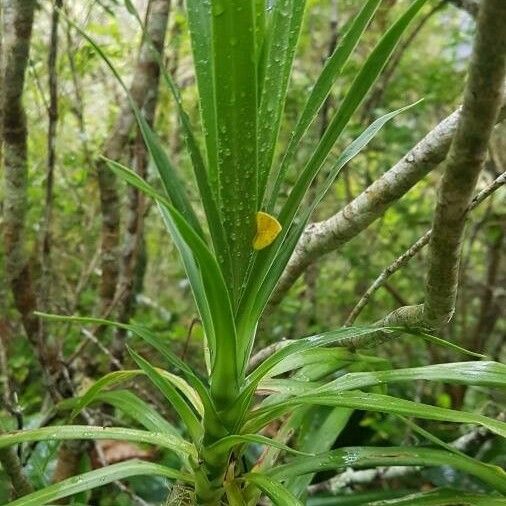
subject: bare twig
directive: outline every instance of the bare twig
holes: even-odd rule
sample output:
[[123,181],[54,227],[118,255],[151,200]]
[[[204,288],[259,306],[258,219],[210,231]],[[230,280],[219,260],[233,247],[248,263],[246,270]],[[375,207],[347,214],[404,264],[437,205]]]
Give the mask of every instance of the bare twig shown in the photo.
[[[386,268],[381,273],[363,295],[350,314],[345,322],[345,326],[351,326],[360,313],[370,300],[372,296],[387,280],[387,279],[404,266],[428,244],[433,230],[429,230],[420,238],[407,250]],[[506,173],[503,174],[497,178],[488,186],[476,195],[469,207],[469,211],[474,209],[499,188],[506,183]]]
[[[270,302],[271,307],[278,304],[292,285],[310,264],[329,252],[337,250],[357,236],[384,214],[386,210],[401,198],[422,179],[445,160],[460,117],[460,108],[442,121],[419,142],[400,160],[396,164],[341,210],[326,220],[309,224],[300,239],[298,244]],[[506,114],[506,106],[502,107],[498,122],[502,120]]]

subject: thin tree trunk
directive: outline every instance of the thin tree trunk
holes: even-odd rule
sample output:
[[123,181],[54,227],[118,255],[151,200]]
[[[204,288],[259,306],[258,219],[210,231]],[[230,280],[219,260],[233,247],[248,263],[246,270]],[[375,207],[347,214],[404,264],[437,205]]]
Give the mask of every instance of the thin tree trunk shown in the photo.
[[446,163],[438,194],[429,244],[428,269],[425,286],[425,303],[420,305],[402,307],[389,314],[381,321],[381,325],[401,325],[414,326],[421,325],[432,328],[440,328],[449,323],[455,310],[461,252],[466,220],[475,187],[486,158],[488,144],[504,98],[504,83],[506,74],[506,4],[503,0],[483,0],[477,22],[477,31],[461,115]]
[[[125,322],[129,320],[134,310],[135,296],[139,272],[142,266],[141,260],[144,244],[144,233],[145,199],[136,188],[128,187],[127,214],[122,252],[120,263],[120,274],[115,298],[118,302],[118,311],[119,321]],[[164,44],[170,7],[170,0],[152,0],[146,18],[146,38],[141,48],[137,67],[136,82],[142,83],[145,97],[143,111],[149,125],[153,126],[158,96],[160,69],[156,57],[153,53],[153,48],[162,55]],[[132,159],[137,173],[144,179],[147,175],[148,155],[141,134],[137,132]],[[121,362],[124,349],[124,341],[125,331],[118,329],[112,348],[114,356]]]
[[[31,314],[35,306],[35,297],[24,252],[24,230],[27,177],[26,123],[22,101],[22,96],[32,28],[35,2],[10,1],[0,4],[0,26],[2,31],[0,46],[0,88],[3,92],[2,101],[0,106],[1,132],[0,146],[4,145],[5,151],[1,152],[5,173],[4,228],[6,274],[9,279],[17,309],[21,314],[26,333],[38,351],[38,330],[35,317]],[[15,496],[19,497],[31,492],[32,488],[24,473],[15,448],[5,448],[0,451],[0,463],[11,481]],[[0,373],[7,386],[7,366],[5,362],[2,343],[2,365]],[[20,288],[24,292],[17,292]]]
[[[101,313],[105,314],[111,312],[111,307],[115,302],[120,268],[120,199],[117,187],[117,178],[101,159],[96,162],[100,195],[102,218],[102,240],[101,263],[102,270],[101,287]],[[156,97],[158,78],[153,81],[153,77],[156,73],[156,63],[151,54],[150,42],[143,40],[130,89],[131,97],[140,109]],[[105,143],[103,152],[106,157],[115,160],[122,159],[131,134],[135,119],[129,103],[125,101],[117,120],[114,128]],[[159,40],[163,43],[167,22],[170,0],[151,0],[147,8],[150,15],[146,16],[147,21],[146,30],[156,44],[160,49]]]
[[[301,237],[297,246],[270,302],[270,306],[278,304],[293,284],[309,265],[328,253],[337,250],[357,236],[383,215],[387,209],[394,204],[429,173],[435,169],[445,160],[461,114],[460,108],[442,121],[408,152],[404,157],[341,210],[326,220],[309,224]],[[503,107],[499,116],[500,121],[506,114],[506,106]]]
[[20,314],[24,329],[39,359],[50,393],[55,400],[59,397],[50,378],[52,372],[58,362],[54,357],[54,352],[47,344],[41,328],[40,320],[33,313],[37,308],[37,297],[31,274],[25,241],[25,217],[28,206],[27,199],[28,172],[26,115],[22,100],[25,78],[25,72],[27,67],[35,4],[34,0],[9,0],[4,3],[5,62],[4,75],[3,114],[3,157],[5,177],[4,225],[5,265],[7,277],[10,283],[15,305]]
[[[40,299],[39,304],[42,311],[49,311],[51,287],[51,266],[52,226],[54,175],[56,160],[56,142],[58,118],[58,77],[57,73],[58,45],[59,41],[58,34],[60,11],[63,0],[56,0],[52,10],[48,60],[48,79],[49,99],[48,110],[47,155],[45,201],[45,205],[42,229],[41,252],[40,257],[42,270],[40,284]],[[41,322],[41,332],[43,332],[43,322]]]

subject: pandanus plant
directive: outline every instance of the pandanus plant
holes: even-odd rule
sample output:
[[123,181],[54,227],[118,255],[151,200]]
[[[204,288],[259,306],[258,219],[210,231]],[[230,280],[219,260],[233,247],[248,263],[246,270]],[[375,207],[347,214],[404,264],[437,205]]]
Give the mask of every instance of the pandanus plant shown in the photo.
[[[466,456],[406,419],[412,428],[436,447],[362,447],[330,449],[355,408],[431,420],[478,424],[499,435],[506,436],[506,424],[485,416],[427,405],[387,395],[378,385],[419,379],[504,387],[506,366],[484,360],[393,370],[384,359],[357,353],[356,349],[378,332],[378,327],[348,327],[290,341],[251,368],[250,363],[258,322],[313,210],[331,187],[343,166],[365,147],[382,126],[411,105],[379,118],[335,158],[331,151],[388,60],[404,31],[426,1],[414,0],[384,34],[360,68],[318,143],[297,168],[297,176],[285,198],[279,189],[287,187],[287,172],[296,164],[298,148],[382,0],[366,0],[313,85],[287,144],[280,153],[278,140],[290,76],[305,10],[305,0],[187,0],[187,12],[198,91],[202,134],[197,134],[185,113],[177,89],[158,58],[164,79],[173,96],[204,213],[193,210],[183,178],[171,163],[156,135],[132,99],[131,104],[161,184],[152,186],[133,171],[112,160],[106,161],[115,173],[155,201],[184,266],[204,332],[205,376],[196,371],[175,354],[170,342],[137,323],[124,324],[93,318],[42,315],[49,319],[120,327],[145,341],[160,353],[169,367],[161,370],[129,348],[138,369],[113,372],[96,381],[82,397],[72,400],[73,417],[93,402],[109,403],[137,421],[143,428],[60,425],[0,435],[0,447],[36,440],[115,439],[151,444],[176,454],[180,463],[178,468],[137,460],[110,465],[52,485],[12,502],[12,506],[37,506],[135,475],[160,475],[174,481],[174,488],[186,490],[190,503],[210,505],[256,505],[263,494],[277,505],[301,505],[315,472],[349,467],[450,465],[479,479],[494,493],[506,494],[504,471]],[[139,375],[145,375],[164,396],[182,423],[177,429],[131,391],[108,389]],[[74,25],[99,53],[124,88],[123,81],[98,45]],[[451,492],[433,492],[430,504],[448,504]],[[319,184],[313,202],[303,204],[306,193],[319,173]],[[472,498],[473,504],[505,504],[494,495]],[[261,432],[274,421],[280,421],[277,434],[269,438]],[[457,346],[420,332],[416,334],[450,348]],[[264,448],[261,459],[252,458],[252,449]],[[404,499],[403,504],[417,504],[418,497]],[[126,7],[140,20],[131,2]]]

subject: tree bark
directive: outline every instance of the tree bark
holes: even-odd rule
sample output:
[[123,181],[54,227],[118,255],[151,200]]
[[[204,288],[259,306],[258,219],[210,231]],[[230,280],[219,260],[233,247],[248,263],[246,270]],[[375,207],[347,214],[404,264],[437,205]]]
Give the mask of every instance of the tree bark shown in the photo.
[[[127,214],[120,265],[120,271],[117,289],[115,298],[119,301],[118,315],[119,321],[124,322],[129,320],[134,309],[134,302],[139,270],[144,244],[144,234],[145,198],[136,188],[128,187]],[[157,59],[153,52],[153,48],[161,55],[163,50],[170,8],[170,0],[153,0],[150,5],[148,14],[146,18],[146,30],[147,36],[140,51],[135,82],[141,82],[144,89],[145,98],[143,112],[147,122],[151,127],[154,123],[160,76],[160,70]],[[138,132],[134,148],[133,159],[135,171],[144,179],[147,175],[147,169],[149,157],[140,132]],[[122,329],[118,329],[112,349],[115,356],[121,361],[124,348],[123,338],[125,333]]]
[[[270,304],[274,305],[280,302],[286,293],[308,266],[327,253],[337,250],[358,235],[384,214],[386,210],[394,204],[421,180],[445,160],[459,120],[461,108],[443,120],[417,144],[395,165],[340,211],[328,219],[321,222],[312,223],[306,228],[277,287]],[[502,107],[499,120],[506,114],[506,106]]]
[[[101,159],[96,162],[100,194],[102,222],[101,266],[102,270],[101,287],[101,314],[109,313],[114,300],[117,289],[120,261],[120,198],[117,187],[117,178]],[[137,105],[141,109],[156,97],[157,91],[158,78],[154,79],[157,65],[152,56],[149,41],[143,40],[130,89],[131,97]],[[134,125],[135,119],[129,103],[125,100],[115,125],[104,145],[103,154],[108,158],[115,160],[122,159]],[[148,12],[146,30],[158,47],[160,40],[163,46],[163,39],[166,29],[170,0],[152,0],[148,5]]]
[[5,177],[4,225],[5,265],[6,273],[13,295],[15,305],[20,314],[24,329],[39,359],[50,392],[53,398],[59,397],[49,377],[58,361],[53,359],[54,351],[48,347],[42,332],[40,321],[33,313],[37,308],[37,296],[31,274],[25,241],[25,217],[28,206],[27,200],[28,168],[26,115],[22,99],[25,80],[25,73],[28,62],[31,36],[34,14],[35,0],[9,0],[4,3],[5,64],[3,79],[4,83],[3,96],[3,158]]
[[[22,101],[26,69],[28,61],[35,6],[35,0],[9,0],[0,5],[2,36],[2,59],[0,84],[3,92],[0,105],[2,158],[5,175],[4,217],[5,272],[12,291],[16,307],[21,315],[22,323],[28,338],[32,344],[46,374],[47,355],[44,351],[43,338],[40,333],[40,322],[32,313],[36,308],[36,296],[30,273],[29,265],[25,249],[25,214],[27,207],[27,132],[25,112]],[[19,497],[32,492],[32,487],[25,475],[17,454],[13,447],[0,450],[0,463],[11,481],[15,495]],[[3,364],[1,374],[7,376],[6,364]]]
[[3,101],[3,132],[4,156],[3,160],[5,172],[4,235],[6,254],[6,270],[14,296],[17,309],[21,314],[26,333],[32,342],[36,343],[38,331],[38,320],[32,313],[36,306],[36,298],[31,279],[25,247],[25,217],[27,206],[27,130],[25,112],[22,100],[26,69],[28,62],[29,50],[34,13],[35,1],[11,0],[5,3],[5,49],[5,59]]
[[438,327],[449,322],[454,312],[458,281],[458,273],[464,229],[468,210],[478,179],[487,155],[487,147],[504,98],[504,82],[506,74],[506,3],[502,0],[483,0],[477,23],[477,30],[461,116],[450,150],[438,195],[429,247],[429,263],[425,291],[424,320],[430,327]]
[[477,29],[462,111],[455,136],[452,142],[438,194],[429,244],[428,269],[425,286],[425,303],[420,305],[401,307],[388,315],[382,320],[381,325],[401,325],[414,326],[421,325],[431,328],[440,328],[450,321],[454,313],[458,284],[460,258],[466,220],[475,187],[486,158],[488,144],[504,98],[504,84],[506,72],[506,3],[502,0],[483,0],[477,22]]

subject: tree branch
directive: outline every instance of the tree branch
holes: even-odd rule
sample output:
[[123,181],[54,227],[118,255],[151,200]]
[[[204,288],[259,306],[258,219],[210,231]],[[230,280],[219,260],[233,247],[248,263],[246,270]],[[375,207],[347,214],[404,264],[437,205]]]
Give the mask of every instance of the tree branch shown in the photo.
[[[484,0],[477,20],[477,31],[461,115],[455,136],[452,142],[438,194],[429,246],[428,267],[425,288],[425,303],[415,306],[406,306],[395,310],[377,324],[383,326],[419,326],[438,328],[447,324],[453,316],[458,286],[458,274],[465,224],[473,193],[487,154],[487,146],[503,100],[506,70],[506,3],[502,0]],[[370,338],[375,339],[374,333]]]
[[[433,230],[429,230],[421,237],[408,249],[385,269],[381,273],[363,295],[350,314],[345,322],[345,326],[351,326],[360,313],[367,304],[374,293],[382,286],[386,283],[387,279],[404,266],[428,244]],[[497,189],[506,184],[506,173],[503,173],[488,186],[476,195],[469,207],[469,211],[471,211],[481,204],[487,198],[494,193]]]
[[[117,189],[117,178],[101,158],[96,162],[100,195],[102,218],[102,240],[101,263],[102,272],[101,287],[101,312],[105,311],[114,301],[118,283],[120,250],[119,242],[120,238],[120,199]],[[129,91],[134,102],[141,109],[155,97],[158,83],[158,79],[153,80],[152,76],[158,72],[152,68],[158,66],[152,56],[151,41],[144,37],[140,50]],[[115,124],[114,128],[105,142],[103,152],[106,158],[117,160],[122,158],[130,137],[135,120],[130,104],[125,100]],[[146,23],[146,31],[155,42],[165,35],[170,0],[151,0],[148,6],[149,12]]]
[[[127,204],[124,237],[120,263],[120,268],[115,297],[119,301],[118,320],[126,323],[131,317],[135,307],[135,294],[140,277],[142,283],[143,260],[142,255],[144,247],[143,231],[146,203],[142,193],[130,186],[127,191]],[[144,89],[145,97],[143,111],[146,120],[149,125],[153,127],[158,99],[158,91],[160,75],[160,69],[154,51],[161,55],[163,50],[170,8],[170,0],[152,0],[146,16],[145,31],[145,39],[140,51],[136,79],[144,82]],[[136,171],[142,178],[146,178],[149,158],[141,133],[137,132],[134,149],[133,164]],[[124,352],[124,339],[126,332],[122,329],[117,329],[112,345],[114,355],[121,360]]]
[[[340,211],[328,219],[321,222],[312,223],[306,228],[283,275],[270,302],[271,307],[278,304],[293,284],[309,265],[327,253],[337,250],[361,233],[384,214],[386,210],[394,204],[421,180],[445,160],[460,117],[460,108],[442,121],[430,132],[395,165]],[[502,120],[506,114],[506,106],[502,107],[498,120]]]
[[449,322],[454,312],[458,281],[458,272],[466,219],[476,184],[487,155],[487,148],[504,96],[504,83],[506,71],[506,4],[503,0],[483,0],[477,23],[477,30],[461,116],[450,150],[438,195],[429,248],[429,263],[425,291],[424,320],[430,327],[438,327]]

